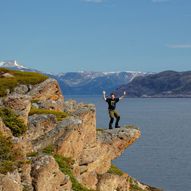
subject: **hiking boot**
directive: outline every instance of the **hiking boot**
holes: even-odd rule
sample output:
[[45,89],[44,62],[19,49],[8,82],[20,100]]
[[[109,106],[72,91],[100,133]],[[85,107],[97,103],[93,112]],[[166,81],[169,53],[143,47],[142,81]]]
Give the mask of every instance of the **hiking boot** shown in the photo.
[[113,129],[114,128],[110,126],[109,129]]
[[115,128],[120,128],[120,126],[116,126]]

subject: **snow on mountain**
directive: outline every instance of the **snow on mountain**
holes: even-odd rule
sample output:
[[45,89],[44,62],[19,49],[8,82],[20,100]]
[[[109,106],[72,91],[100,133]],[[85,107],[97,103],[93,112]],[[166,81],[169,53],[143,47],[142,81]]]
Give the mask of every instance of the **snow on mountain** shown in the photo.
[[83,95],[87,94],[92,95],[96,95],[100,94],[103,90],[109,92],[113,91],[121,85],[130,83],[135,78],[139,76],[146,76],[150,74],[151,73],[142,72],[138,71],[126,71],[106,72],[84,71],[74,72],[60,73],[55,75],[42,72],[39,71],[34,69],[28,68],[20,64],[15,60],[11,60],[13,61],[6,61],[0,62],[0,67],[3,67],[16,70],[26,71],[30,71],[43,73],[51,77],[56,79],[59,83],[62,90],[64,94],[73,95]]
[[0,61],[0,67],[11,68],[16,68],[22,70],[23,69],[27,69],[27,68],[20,64],[18,64],[16,60],[12,60],[8,61]]

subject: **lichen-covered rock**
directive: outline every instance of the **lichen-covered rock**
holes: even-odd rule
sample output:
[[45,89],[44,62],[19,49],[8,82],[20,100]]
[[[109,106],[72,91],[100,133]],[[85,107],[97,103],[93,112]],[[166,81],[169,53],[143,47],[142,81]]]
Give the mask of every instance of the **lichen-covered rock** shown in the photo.
[[64,102],[64,111],[67,112],[72,113],[78,109],[78,105],[76,101],[74,100],[68,100]]
[[21,183],[21,178],[17,170],[16,171],[9,173],[5,174],[7,175],[0,174],[0,191],[22,191],[23,189],[23,187]]
[[[137,139],[138,139],[140,135],[140,131],[138,129],[132,128],[119,128],[121,129],[106,130],[98,131],[97,134],[97,139],[95,143],[90,146],[85,147],[81,153],[80,157],[79,158],[79,165],[80,169],[79,171],[75,170],[76,175],[81,183],[86,185],[88,187],[94,189],[96,185],[96,181],[89,181],[90,178],[92,174],[92,172],[96,172],[96,174],[102,174],[106,173],[109,169],[111,165],[111,161],[117,157],[130,145]],[[92,180],[96,178],[95,177],[93,178],[92,176]],[[86,168],[86,170],[82,170]]]
[[32,191],[34,190],[32,184],[31,169],[31,165],[30,163],[26,163],[22,165],[21,168],[21,173],[20,171],[21,177],[21,184],[22,184],[24,189],[22,189],[28,191]]
[[103,145],[107,145],[108,149],[109,149],[108,151],[110,154],[111,160],[112,160],[121,155],[124,150],[136,140],[141,136],[140,130],[139,130],[135,128],[117,128],[117,129],[101,131],[98,131],[97,138],[98,142],[99,142]]
[[32,99],[36,101],[40,108],[48,109],[53,110],[62,111],[64,107],[64,98],[59,87],[58,82],[54,79],[49,78],[43,82],[34,86],[28,93],[28,95],[32,96]]
[[6,97],[3,101],[4,106],[7,107],[11,108],[19,117],[21,119],[22,119],[26,126],[28,122],[28,115],[30,111],[31,107],[31,97],[26,95],[14,94],[12,95],[10,95]]
[[125,174],[122,176],[117,175],[108,173],[104,173],[106,174],[100,176],[98,185],[97,186],[97,190],[100,191],[118,191],[116,190],[123,191],[129,191],[130,186],[129,182],[129,178],[127,174]]
[[20,85],[15,87],[13,92],[17,94],[23,94],[23,95],[27,93],[28,93],[28,91],[33,87],[31,86],[22,84]]
[[57,142],[57,152],[61,155],[65,156],[66,157],[71,157],[75,159],[75,160],[79,160],[79,158],[83,150],[84,149],[90,145],[95,144],[96,140],[96,116],[95,107],[90,106],[86,105],[86,107],[81,108],[74,113],[73,114],[77,120],[78,118],[81,123],[75,128],[71,127],[66,131],[65,135],[60,138]]
[[41,157],[37,157],[33,162],[32,167],[32,173],[31,171],[32,179],[32,183],[36,191],[70,191],[71,189],[71,183],[69,178],[60,171],[58,165],[55,161],[53,157],[49,156],[39,156]]
[[[76,129],[77,129],[80,124],[81,124],[81,120],[77,119],[73,117],[69,117],[62,121],[57,124],[55,128],[48,132],[36,139],[32,141],[32,143],[34,151],[36,151],[41,150],[50,145],[54,145],[56,148],[59,144],[60,140],[64,140],[67,137],[68,133],[68,132],[72,132]],[[68,145],[72,147],[72,145],[68,144]]]
[[26,133],[25,134],[25,138],[30,139],[28,140],[33,140],[43,135],[56,127],[57,123],[57,121],[55,115],[49,114],[38,114],[40,115],[35,114],[31,116],[29,116],[28,127],[28,129]]

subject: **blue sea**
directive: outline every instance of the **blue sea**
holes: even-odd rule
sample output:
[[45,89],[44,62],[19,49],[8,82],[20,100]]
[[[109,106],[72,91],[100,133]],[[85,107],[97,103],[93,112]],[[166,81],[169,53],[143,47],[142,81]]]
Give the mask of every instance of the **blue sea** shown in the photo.
[[[118,103],[117,108],[121,115],[120,125],[128,124],[132,124],[140,128],[142,135],[140,139],[139,139],[132,145],[117,159],[113,163],[133,177],[144,183],[161,188],[166,191],[191,191],[191,99],[177,98],[126,98]],[[74,99],[79,102],[88,103],[92,103],[96,105],[97,123],[97,128],[108,128],[108,122],[107,105],[104,101],[101,96],[66,96],[66,99]]]

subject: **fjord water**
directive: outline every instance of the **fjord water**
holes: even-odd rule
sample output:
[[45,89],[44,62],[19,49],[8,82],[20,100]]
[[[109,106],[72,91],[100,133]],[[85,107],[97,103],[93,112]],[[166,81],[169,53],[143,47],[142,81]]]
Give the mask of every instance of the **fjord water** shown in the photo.
[[[118,103],[117,108],[121,115],[121,125],[128,124],[133,124],[140,128],[142,135],[140,139],[132,145],[117,159],[113,162],[121,169],[140,181],[163,189],[166,191],[191,191],[191,99],[175,98],[126,98]],[[107,128],[108,124],[107,104],[104,101],[101,96],[67,96],[66,99],[72,98],[80,102],[88,103],[92,103],[96,105],[97,123],[97,128]]]

